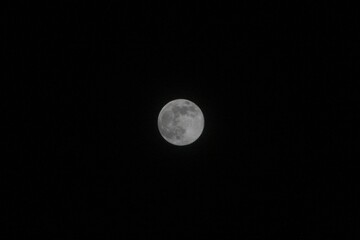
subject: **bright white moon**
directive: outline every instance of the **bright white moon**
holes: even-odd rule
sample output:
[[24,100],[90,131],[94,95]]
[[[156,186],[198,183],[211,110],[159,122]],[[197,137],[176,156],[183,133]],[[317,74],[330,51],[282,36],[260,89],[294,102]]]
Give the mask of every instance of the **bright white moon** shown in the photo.
[[202,112],[198,106],[192,102],[188,100],[184,99],[178,99],[170,102],[165,105],[160,112],[158,118],[158,126],[160,133],[164,139],[170,143],[175,145],[182,146],[190,144],[197,140],[200,136],[204,128],[204,117]]

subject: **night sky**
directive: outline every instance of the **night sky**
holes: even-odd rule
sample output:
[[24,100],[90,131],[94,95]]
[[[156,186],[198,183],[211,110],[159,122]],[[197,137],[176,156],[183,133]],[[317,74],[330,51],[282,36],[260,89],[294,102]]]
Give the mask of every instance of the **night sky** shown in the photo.
[[[327,0],[322,3],[277,5],[272,2],[238,1],[238,5],[215,3],[189,4],[170,1],[165,5],[152,2],[145,4],[116,1],[48,1],[45,5],[10,3],[2,11],[5,60],[3,75],[5,84],[2,105],[2,128],[6,132],[3,145],[9,155],[3,159],[2,175],[4,179],[6,230],[2,239],[85,239],[90,237],[100,239],[264,239],[283,237],[289,239],[328,239],[337,235],[339,239],[353,239],[353,233],[359,226],[359,200],[355,196],[359,191],[355,181],[359,168],[354,159],[359,147],[359,124],[354,120],[359,117],[359,88],[355,87],[354,70],[359,68],[359,47],[360,35],[356,23],[358,19],[352,6],[339,6]],[[162,107],[170,101],[179,98],[189,99],[200,107],[205,117],[205,128],[200,138],[191,145],[180,147],[169,144],[161,136],[157,127],[157,117]]]

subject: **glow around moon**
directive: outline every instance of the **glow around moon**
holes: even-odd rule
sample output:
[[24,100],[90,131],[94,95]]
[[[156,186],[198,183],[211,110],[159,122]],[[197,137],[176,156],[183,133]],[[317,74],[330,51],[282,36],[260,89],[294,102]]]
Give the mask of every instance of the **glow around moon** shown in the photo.
[[160,133],[164,139],[170,143],[175,145],[182,146],[190,144],[197,140],[200,136],[204,128],[204,117],[202,112],[198,106],[192,102],[188,100],[184,99],[178,99],[170,102],[165,105],[160,112],[158,119],[158,126]]

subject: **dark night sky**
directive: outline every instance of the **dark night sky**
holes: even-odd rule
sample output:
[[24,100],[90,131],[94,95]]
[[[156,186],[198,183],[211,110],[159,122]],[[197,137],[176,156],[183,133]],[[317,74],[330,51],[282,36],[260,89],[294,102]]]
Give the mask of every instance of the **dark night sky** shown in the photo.
[[[3,142],[11,156],[4,167],[7,217],[8,226],[5,239],[19,239],[44,236],[48,239],[82,239],[90,236],[102,239],[230,239],[268,239],[274,237],[286,237],[290,239],[321,239],[339,235],[343,239],[352,239],[352,233],[359,224],[359,206],[356,199],[354,154],[358,144],[358,124],[353,120],[360,115],[354,108],[359,91],[352,82],[354,69],[359,67],[358,50],[359,35],[356,16],[351,6],[338,6],[327,1],[317,5],[278,5],[249,1],[232,6],[221,3],[190,5],[183,3],[132,5],[118,1],[87,1],[54,3],[50,1],[42,6],[10,4],[3,10],[5,61],[4,82],[9,83],[3,104],[4,129],[11,132]],[[205,115],[205,128],[203,134],[194,144],[184,147],[175,147],[163,140],[157,129],[157,114],[167,102],[177,98],[186,98],[196,103]]]

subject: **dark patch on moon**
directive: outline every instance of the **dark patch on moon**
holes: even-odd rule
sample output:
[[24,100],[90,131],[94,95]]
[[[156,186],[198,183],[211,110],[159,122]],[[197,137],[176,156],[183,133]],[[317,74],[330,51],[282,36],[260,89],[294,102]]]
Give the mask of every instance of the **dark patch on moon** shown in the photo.
[[187,114],[189,110],[190,111],[195,112],[196,110],[194,106],[184,106],[180,107],[178,106],[174,106],[172,109],[172,110],[176,116],[183,115]]
[[162,122],[165,126],[170,123],[173,119],[172,120],[172,115],[170,111],[166,111],[162,116],[161,120]]

